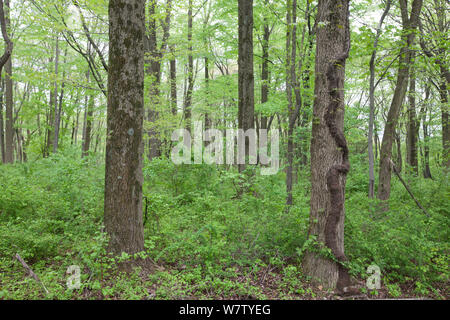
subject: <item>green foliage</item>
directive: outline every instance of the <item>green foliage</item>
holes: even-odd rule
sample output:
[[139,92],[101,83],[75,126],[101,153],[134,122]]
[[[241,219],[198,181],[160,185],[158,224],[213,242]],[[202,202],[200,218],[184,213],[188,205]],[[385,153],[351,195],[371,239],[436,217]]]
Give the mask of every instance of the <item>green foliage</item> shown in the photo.
[[[90,55],[91,79],[86,79],[87,62],[78,51],[86,49],[87,38],[77,10],[60,0],[42,1],[15,1],[11,9],[14,48],[13,57],[15,140],[23,142],[22,157],[27,156],[28,162],[0,166],[0,299],[80,299],[283,298],[316,298],[319,294],[302,274],[301,260],[309,250],[333,259],[331,251],[313,237],[307,238],[310,206],[310,173],[307,165],[300,166],[300,153],[295,153],[298,181],[293,189],[294,204],[289,208],[284,205],[286,198],[285,174],[282,169],[274,176],[261,176],[251,168],[240,175],[234,167],[201,165],[175,165],[163,156],[144,163],[145,250],[136,256],[154,262],[156,270],[148,274],[142,268],[126,274],[119,272],[117,265],[135,258],[125,254],[115,258],[107,254],[107,239],[103,226],[104,160],[102,153],[106,138],[105,121],[106,98],[99,89],[99,83],[106,88],[107,73],[97,53]],[[429,146],[433,180],[404,175],[413,192],[431,215],[426,217],[393,175],[389,211],[380,213],[377,201],[367,199],[368,66],[374,43],[378,15],[385,5],[380,1],[364,0],[351,3],[351,51],[346,64],[344,132],[349,145],[351,168],[346,183],[345,249],[351,274],[360,280],[367,277],[367,267],[373,263],[381,267],[383,288],[379,290],[362,289],[368,296],[379,297],[383,290],[391,297],[402,297],[405,287],[412,288],[415,295],[441,297],[449,294],[439,290],[440,285],[448,286],[450,255],[449,235],[450,213],[448,176],[443,175],[441,96],[436,88],[441,80],[439,61],[445,66],[449,38],[437,21],[442,18],[439,8],[427,2],[423,29],[417,36],[433,53],[429,59],[415,43],[416,97],[418,124],[428,126],[428,138],[422,139],[424,128],[418,129],[420,155]],[[194,13],[192,52],[188,52],[186,1],[174,1],[167,48],[162,48],[160,94],[157,100],[150,99],[149,86],[155,79],[145,75],[145,109],[153,108],[159,116],[144,123],[144,132],[154,130],[162,141],[162,154],[169,154],[172,129],[183,127],[182,111],[172,114],[168,61],[175,58],[177,65],[178,109],[185,101],[188,73],[183,68],[191,53],[194,61],[193,121],[208,114],[217,129],[225,129],[236,125],[238,98],[237,1],[193,1]],[[255,116],[271,118],[271,129],[281,131],[281,161],[285,164],[288,103],[286,93],[286,33],[294,28],[285,25],[286,4],[282,2],[255,0],[254,17]],[[320,118],[313,117],[315,38],[313,27],[317,10],[317,1],[299,0],[297,16],[297,59],[295,63],[302,103],[293,141],[302,145],[302,152],[308,151],[312,124],[319,124]],[[380,138],[395,83],[399,52],[402,45],[399,7],[393,6],[381,30],[375,67],[376,135]],[[107,52],[108,32],[108,3],[104,0],[89,0],[79,4],[90,34],[100,51]],[[56,84],[61,102],[61,127],[58,153],[43,159],[54,124],[54,106],[48,99]],[[91,154],[80,160],[80,143],[88,95],[94,103]],[[268,102],[261,103],[262,40],[265,23],[271,31],[268,52]],[[81,289],[66,289],[67,269],[71,264],[81,266]],[[35,280],[25,276],[22,267],[13,257],[18,253],[27,261],[48,289],[48,295]],[[165,6],[162,1],[156,5],[157,43],[161,45]],[[403,140],[405,113],[403,109],[396,129]],[[56,39],[58,35],[60,54],[57,75],[55,71]],[[209,80],[203,78],[205,57],[209,62]],[[430,89],[429,97],[424,98],[427,85]]]
[[348,179],[348,185],[352,191],[347,193],[345,234],[346,238],[346,251],[352,263],[352,267],[360,274],[364,274],[366,267],[373,263],[379,266],[383,274],[392,280],[403,282],[416,278],[421,283],[430,285],[434,282],[449,281],[449,253],[450,247],[448,243],[450,222],[448,208],[448,201],[445,195],[448,191],[448,185],[444,177],[438,180],[425,180],[411,177],[409,179],[413,191],[431,214],[430,219],[416,206],[414,202],[405,191],[403,185],[393,177],[392,195],[390,201],[390,210],[381,214],[376,210],[377,202],[367,200],[367,185],[356,183],[366,167],[359,164],[353,164],[353,170]]
[[[284,207],[285,189],[283,172],[273,176],[240,175],[233,169],[227,171],[219,167],[203,165],[175,166],[169,160],[157,159],[145,165],[144,195],[148,198],[147,222],[145,228],[145,251],[138,255],[170,269],[162,268],[145,278],[138,269],[129,277],[117,271],[117,264],[133,258],[125,255],[115,260],[106,253],[107,237],[102,233],[103,167],[93,155],[79,162],[69,150],[46,159],[24,164],[0,166],[1,185],[0,210],[0,282],[2,298],[65,298],[140,299],[144,298],[171,299],[195,297],[253,297],[260,298],[277,296],[284,299],[300,296],[316,297],[318,293],[311,289],[303,276],[300,262],[306,250],[315,250],[316,242],[311,238],[306,240],[309,211],[309,185],[307,172],[299,171],[299,181],[293,190],[295,202],[288,213]],[[446,283],[449,279],[448,208],[442,200],[448,191],[445,179],[427,180],[411,178],[412,187],[432,215],[428,219],[404,193],[401,185],[394,180],[390,211],[380,215],[374,208],[376,203],[367,200],[366,191],[364,157],[354,156],[347,184],[345,243],[350,268],[354,276],[365,278],[369,264],[379,265],[389,296],[396,297],[402,295],[402,283],[413,283],[417,295],[425,295],[434,292],[433,283]],[[46,294],[34,280],[23,277],[22,266],[13,258],[17,252],[34,268],[51,294]],[[82,287],[77,290],[66,289],[66,270],[69,265],[80,265]],[[263,292],[256,283],[269,277],[276,286],[275,292]],[[238,196],[240,182],[246,191]],[[367,293],[379,295],[378,291]]]

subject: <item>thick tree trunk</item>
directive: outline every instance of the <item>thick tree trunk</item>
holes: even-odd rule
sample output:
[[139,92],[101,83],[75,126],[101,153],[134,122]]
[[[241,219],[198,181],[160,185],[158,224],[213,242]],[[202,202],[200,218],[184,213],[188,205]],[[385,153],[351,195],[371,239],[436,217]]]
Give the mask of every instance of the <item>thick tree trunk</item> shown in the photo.
[[[238,89],[239,93],[238,116],[238,128],[245,131],[254,128],[254,85],[253,62],[253,0],[238,0],[238,32],[239,36],[238,59]],[[249,147],[248,139],[245,140],[245,153],[247,158]],[[245,168],[245,164],[238,164],[239,171],[242,172]]]
[[104,223],[109,236],[109,250],[115,254],[123,252],[131,254],[144,250],[144,243],[142,213],[142,191],[143,175],[142,170],[143,142],[142,138],[143,128],[144,102],[143,92],[144,80],[144,44],[145,22],[145,0],[109,0],[109,60],[108,83],[107,125],[104,213]]
[[306,253],[303,263],[305,274],[320,282],[327,288],[336,288],[341,292],[345,292],[350,283],[348,272],[341,263],[346,260],[344,252],[344,229],[345,211],[344,206],[346,175],[349,169],[347,142],[343,134],[344,104],[344,90],[345,62],[349,52],[350,42],[349,19],[349,1],[319,0],[317,18],[318,25],[324,24],[317,31],[316,61],[315,68],[315,93],[311,147],[311,179],[312,187],[311,191],[309,237],[315,237],[320,245],[325,244],[332,252],[338,262],[327,258],[316,251],[311,250]]
[[417,28],[422,5],[422,0],[413,0],[411,12],[409,17],[407,2],[406,0],[400,0],[403,29],[404,34],[402,37],[405,42],[405,46],[401,50],[400,62],[394,94],[388,114],[386,122],[381,146],[380,157],[379,184],[377,194],[377,198],[384,201],[389,199],[391,187],[391,166],[390,164],[392,152],[392,147],[395,136],[395,130],[398,120],[402,104],[406,93],[408,82],[409,72],[412,56],[412,52],[411,47],[415,38],[415,31]]

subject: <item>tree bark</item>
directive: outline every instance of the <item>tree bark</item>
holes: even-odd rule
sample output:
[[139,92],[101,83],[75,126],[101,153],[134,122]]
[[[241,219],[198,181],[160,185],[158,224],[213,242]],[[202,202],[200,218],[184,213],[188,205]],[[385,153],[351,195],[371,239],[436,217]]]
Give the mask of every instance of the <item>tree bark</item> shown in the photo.
[[425,88],[425,102],[422,106],[420,112],[420,117],[422,122],[423,136],[424,137],[423,144],[424,153],[423,156],[423,175],[425,179],[432,179],[432,177],[429,162],[429,138],[427,116],[427,111],[428,113],[427,107],[430,95],[431,89],[429,84]]
[[[269,70],[268,66],[269,56],[270,29],[266,17],[264,17],[264,25],[263,27],[264,31],[262,45],[262,55],[261,78],[261,104],[268,102],[269,86]],[[262,114],[261,117],[261,122],[260,129],[268,129],[268,117]],[[267,5],[267,0],[266,3]]]
[[174,56],[174,48],[172,45],[170,49],[172,56],[170,60],[170,80],[171,106],[172,114],[175,115],[177,114],[177,89],[176,64],[176,60]]
[[[92,121],[94,103],[94,98],[93,94],[87,95],[86,93],[85,100],[85,109],[83,125],[82,140],[82,158],[88,155],[90,148],[91,141]],[[90,72],[89,68],[86,72],[86,78],[88,85],[90,82]],[[87,52],[89,56],[91,53],[91,46],[89,42],[87,46]]]
[[5,49],[4,53],[0,58],[0,80],[1,84],[0,109],[0,143],[1,155],[2,163],[6,163],[5,135],[5,127],[3,115],[3,106],[5,86],[5,82],[2,76],[2,70],[4,66],[10,59],[12,52],[13,48],[13,44],[10,39],[8,34],[9,22],[9,1],[7,0],[7,4],[6,8],[7,12],[7,17],[5,14],[5,10],[3,0],[0,0],[0,18],[1,30],[3,38],[5,42]]
[[313,111],[313,121],[311,147],[311,180],[310,221],[308,237],[315,237],[321,247],[323,243],[330,249],[336,260],[329,259],[314,250],[308,251],[305,255],[303,263],[305,274],[322,283],[325,287],[333,289],[337,288],[339,292],[345,292],[350,283],[348,272],[342,264],[346,259],[344,252],[344,229],[345,211],[344,206],[346,175],[349,169],[348,150],[346,140],[343,134],[344,104],[344,90],[345,62],[349,52],[350,44],[349,17],[349,1],[319,0],[317,18],[318,25],[317,36],[315,74],[315,97]]
[[184,116],[187,130],[191,132],[192,102],[192,97],[194,82],[194,76],[193,55],[192,38],[193,16],[192,0],[189,0],[188,7],[188,31],[187,35],[188,47],[188,66],[187,75],[188,79],[187,88],[184,105]]
[[[82,157],[86,157],[89,153],[91,141],[91,136],[93,116],[93,111],[95,102],[94,99],[94,95],[91,93],[86,99],[87,105],[86,103],[85,120],[85,129],[83,134],[84,136],[82,150]],[[89,72],[88,70],[87,76],[88,84],[89,82]]]
[[[13,106],[13,81],[11,77],[12,73],[12,52],[5,64],[5,109],[6,107],[5,116],[5,163],[14,163],[14,129]],[[10,27],[10,0],[5,0],[5,15],[6,35]]]
[[145,0],[109,0],[109,54],[106,152],[104,214],[104,223],[109,236],[109,251],[115,254],[123,252],[131,254],[144,250],[144,243],[142,213],[142,191],[143,175],[142,170],[143,142],[142,138],[143,128],[144,102],[143,92],[144,80],[144,44],[145,22]]
[[[49,104],[48,109],[46,112],[46,127],[47,125],[46,131],[45,142],[44,146],[43,155],[44,157],[48,157],[50,154],[51,149],[53,145],[54,133],[54,118],[55,104],[57,99],[55,95],[55,91],[51,88],[49,90]],[[52,64],[54,60],[54,56],[52,55],[49,60],[49,64]]]
[[286,23],[287,27],[286,34],[286,90],[288,105],[288,119],[287,142],[287,152],[286,181],[286,191],[287,193],[286,204],[291,206],[293,202],[292,195],[292,178],[293,146],[292,135],[293,131],[293,127],[291,126],[291,122],[294,112],[292,109],[294,108],[293,101],[292,92],[294,85],[292,68],[294,72],[295,77],[295,59],[296,43],[296,23],[293,16],[297,14],[293,10],[294,4],[289,0],[287,2]]
[[370,71],[369,98],[370,102],[368,137],[368,146],[369,168],[369,189],[368,194],[369,198],[374,198],[375,180],[374,168],[375,164],[373,146],[373,136],[375,117],[375,63],[378,45],[378,41],[381,34],[381,30],[384,20],[390,9],[391,4],[391,0],[388,0],[384,11],[381,17],[377,28],[376,35],[374,41],[374,45],[369,65]]
[[[294,170],[293,166],[294,158],[294,132],[297,122],[302,104],[302,101],[300,91],[300,86],[296,71],[297,62],[296,64],[297,46],[297,1],[293,0],[291,10],[288,14],[287,18],[288,24],[288,34],[292,34],[292,41],[290,47],[290,51],[287,47],[287,54],[290,54],[289,65],[289,71],[287,79],[291,84],[287,86],[288,102],[288,121],[287,144],[287,160],[288,162],[286,170],[286,179],[287,197],[286,204],[291,206],[293,202],[292,193],[292,189],[294,181]],[[292,99],[292,91],[294,92],[295,98],[295,106]],[[289,25],[290,17],[292,14],[292,26]],[[299,69],[301,69],[300,62],[299,60]],[[288,1],[288,5],[290,6],[290,1]],[[304,30],[303,32],[303,39],[304,37]]]
[[0,84],[1,88],[0,93],[0,147],[1,157],[2,163],[5,163],[5,144],[4,127],[3,108],[4,86],[4,82],[0,72]]
[[310,80],[312,72],[311,71],[313,60],[312,58],[315,32],[311,23],[312,17],[312,11],[311,4],[308,0],[306,6],[305,18],[308,31],[307,39],[308,37],[307,54],[305,55],[306,65],[303,71],[303,79],[302,77],[303,85],[303,111],[301,114],[301,120],[299,117],[299,125],[302,130],[302,135],[301,140],[298,144],[299,150],[300,165],[304,167],[308,164],[309,144],[307,133],[307,128],[311,120],[311,108],[313,101],[313,94],[310,93]]
[[402,171],[403,163],[402,158],[401,143],[400,132],[400,128],[398,131],[397,129],[395,133],[396,149],[396,154],[397,156],[396,165],[400,173]]
[[54,94],[54,116],[55,114],[54,123],[54,130],[53,149],[53,153],[56,153],[58,148],[59,132],[60,119],[60,115],[58,111],[58,98],[57,100],[58,94],[58,80],[59,56],[60,52],[59,51],[59,38],[57,35],[56,39],[55,54],[55,73]]
[[406,163],[408,167],[407,170],[417,177],[418,174],[418,156],[417,143],[418,129],[416,113],[416,101],[415,97],[416,93],[416,78],[412,70],[410,80],[409,96],[408,117],[407,130],[406,157]]
[[[238,53],[238,89],[239,93],[238,114],[238,128],[246,131],[254,128],[254,85],[253,62],[253,0],[238,0],[238,32],[239,36]],[[249,148],[249,143],[247,139],[245,139],[245,154],[247,159]],[[245,164],[239,164],[238,168],[241,173],[246,168]]]
[[445,80],[443,67],[441,67],[441,80],[439,93],[440,93],[441,110],[442,134],[443,158],[443,163],[447,170],[450,168],[450,131],[449,114],[449,110],[448,95],[449,89],[448,87],[449,83]]

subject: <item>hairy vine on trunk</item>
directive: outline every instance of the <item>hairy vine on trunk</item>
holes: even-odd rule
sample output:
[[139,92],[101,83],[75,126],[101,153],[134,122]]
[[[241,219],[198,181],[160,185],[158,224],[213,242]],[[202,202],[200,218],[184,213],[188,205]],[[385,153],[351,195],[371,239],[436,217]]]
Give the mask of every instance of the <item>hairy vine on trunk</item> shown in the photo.
[[345,38],[344,45],[342,51],[337,53],[337,57],[330,63],[327,69],[326,75],[328,82],[328,90],[330,97],[330,102],[327,108],[324,118],[330,134],[334,140],[338,149],[342,152],[342,162],[333,166],[329,169],[326,176],[328,189],[330,196],[330,202],[331,206],[328,215],[325,228],[325,243],[331,250],[338,262],[338,268],[339,272],[337,284],[337,290],[344,291],[350,284],[350,278],[347,269],[343,264],[347,259],[342,249],[338,246],[337,239],[337,229],[339,222],[343,217],[344,207],[344,186],[341,182],[341,178],[345,178],[350,168],[348,155],[349,153],[347,143],[342,129],[336,124],[337,112],[340,105],[343,101],[343,88],[338,87],[342,79],[338,74],[339,68],[343,68],[348,57],[350,48],[350,36],[348,26],[348,20],[349,12],[347,7],[346,19]]

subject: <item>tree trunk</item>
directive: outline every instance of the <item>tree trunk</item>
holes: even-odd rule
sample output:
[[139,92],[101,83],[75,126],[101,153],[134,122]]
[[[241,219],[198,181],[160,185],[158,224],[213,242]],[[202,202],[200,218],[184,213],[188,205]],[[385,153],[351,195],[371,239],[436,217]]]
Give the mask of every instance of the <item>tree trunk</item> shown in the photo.
[[191,111],[192,103],[192,97],[194,82],[193,50],[192,43],[192,33],[193,15],[192,0],[189,0],[188,7],[188,30],[187,34],[188,48],[188,60],[187,81],[188,81],[187,85],[187,89],[184,104],[184,114],[186,129],[191,132],[191,125],[192,109]]
[[369,189],[368,194],[369,198],[374,198],[375,179],[374,168],[375,164],[373,146],[373,136],[375,117],[375,63],[379,38],[381,34],[381,29],[385,18],[390,9],[391,1],[392,0],[388,0],[384,11],[381,17],[377,28],[377,32],[374,41],[374,47],[372,53],[371,59],[369,65],[370,71],[370,75],[369,96],[370,104],[368,136],[368,146],[369,168]]
[[[83,135],[82,156],[82,158],[88,155],[90,148],[91,139],[92,121],[93,112],[94,104],[95,103],[93,94],[92,93],[88,96],[86,96],[85,101],[85,108],[86,106],[85,115]],[[87,80],[88,84],[90,79],[90,74],[88,69],[86,76]]]
[[[13,101],[13,82],[11,77],[12,73],[12,55],[10,55],[5,65],[5,105],[6,109],[5,116],[5,163],[14,163],[14,137],[13,139],[14,134]],[[5,0],[5,23],[7,31],[8,32],[10,28],[10,0]]]
[[403,167],[402,165],[403,161],[402,160],[401,143],[400,134],[400,130],[396,130],[395,134],[396,146],[397,147],[396,154],[397,155],[396,166],[399,172],[401,172]]
[[415,97],[416,93],[416,78],[414,73],[412,70],[410,80],[409,97],[408,116],[406,146],[406,158],[407,170],[417,177],[418,174],[418,157],[417,142],[418,130],[416,112],[416,101]]
[[160,88],[161,76],[161,59],[162,57],[158,48],[157,40],[156,23],[157,19],[156,14],[156,0],[151,0],[149,8],[149,29],[148,31],[149,35],[148,39],[149,49],[149,66],[147,69],[147,73],[150,77],[149,98],[150,96],[150,108],[148,111],[148,120],[151,124],[151,127],[148,132],[149,142],[149,148],[148,159],[151,160],[161,155],[161,142],[159,138],[155,123],[159,118],[159,112],[158,112]]
[[59,39],[58,35],[56,39],[55,58],[55,70],[54,97],[55,95],[54,104],[54,112],[55,116],[54,123],[54,130],[53,149],[53,153],[56,153],[58,148],[59,132],[60,118],[60,114],[58,108],[58,82],[57,77],[58,79],[59,57]]
[[204,73],[205,80],[206,102],[206,106],[208,109],[205,113],[204,118],[205,116],[205,130],[210,129],[212,126],[212,119],[208,111],[210,107],[209,98],[209,61],[208,57],[204,57],[205,71],[205,75]]
[[312,57],[313,53],[314,37],[314,32],[313,27],[311,23],[312,15],[311,4],[308,0],[306,6],[305,18],[308,30],[308,42],[307,53],[305,56],[306,61],[306,65],[303,72],[303,110],[301,119],[299,119],[299,125],[302,129],[301,134],[302,132],[301,141],[297,144],[299,144],[299,152],[300,164],[303,168],[308,164],[309,144],[307,132],[310,121],[311,107],[313,100],[313,95],[310,91],[310,80],[312,72],[311,71],[313,61]]
[[123,252],[131,254],[144,250],[144,243],[142,213],[142,191],[143,175],[142,170],[143,142],[142,138],[143,128],[144,100],[143,94],[144,78],[144,44],[145,22],[145,0],[109,0],[109,60],[108,83],[107,124],[104,213],[104,223],[109,236],[109,251],[115,254]]
[[88,99],[87,109],[86,114],[86,120],[85,137],[82,148],[82,157],[86,157],[89,153],[91,141],[92,133],[91,135],[92,128],[93,112],[95,100],[94,102],[94,96],[91,94]]
[[[254,85],[253,62],[253,0],[238,0],[238,32],[239,36],[238,55],[238,89],[239,93],[238,114],[238,128],[246,131],[254,128]],[[245,154],[247,158],[249,150],[249,143],[247,139],[245,139]],[[238,167],[241,173],[245,168],[245,164],[239,164]]]
[[171,52],[172,56],[170,60],[170,80],[171,106],[172,114],[175,115],[177,114],[177,87],[176,66],[176,60],[174,56],[174,49],[172,45],[171,48]]
[[348,56],[350,45],[349,16],[349,1],[319,0],[317,18],[318,25],[323,24],[317,31],[316,59],[315,70],[315,93],[311,147],[311,179],[310,222],[308,236],[316,238],[320,245],[325,244],[331,251],[338,262],[325,257],[315,250],[307,251],[303,263],[305,274],[320,282],[326,287],[344,292],[350,283],[348,272],[341,263],[346,260],[344,252],[344,229],[345,211],[344,206],[346,175],[349,169],[348,148],[343,132],[344,109],[344,90],[345,62]]
[[[450,73],[446,62],[447,44],[449,24],[447,22],[447,1],[443,0],[434,0],[434,12],[430,12],[431,6],[428,7],[427,14],[427,18],[422,20],[428,27],[428,33],[433,33],[433,37],[436,37],[437,48],[427,48],[426,44],[423,38],[420,39],[420,44],[423,51],[427,57],[431,58],[434,63],[439,66],[440,76],[441,80],[439,86],[441,105],[442,137],[443,159],[443,164],[446,170],[448,170],[450,166],[450,130],[449,117],[448,98],[450,79]],[[421,29],[421,34],[427,34],[423,29],[423,25],[420,25]]]
[[288,119],[287,142],[287,155],[286,178],[286,191],[287,193],[286,204],[291,206],[293,202],[292,195],[292,178],[293,146],[292,136],[293,132],[293,126],[290,124],[294,114],[293,107],[294,109],[292,93],[294,85],[292,68],[294,72],[295,77],[295,64],[296,56],[295,58],[296,44],[296,21],[294,21],[296,14],[296,10],[293,10],[294,4],[292,4],[291,0],[287,0],[287,4],[286,23],[287,27],[286,34],[286,90],[288,105]]
[[390,196],[391,184],[391,166],[390,164],[392,152],[392,147],[395,134],[395,130],[398,120],[402,104],[406,93],[408,82],[409,72],[412,56],[412,52],[411,47],[414,42],[415,36],[415,31],[417,28],[422,5],[422,0],[413,0],[410,18],[408,14],[407,0],[400,0],[403,29],[403,34],[402,38],[405,42],[405,46],[401,50],[400,62],[394,94],[388,114],[382,141],[380,155],[379,185],[378,188],[377,198],[384,201],[388,200]]
[[[270,30],[267,23],[267,19],[268,18],[264,17],[264,27],[263,25],[264,32],[262,44],[262,50],[261,83],[261,104],[268,102],[269,86],[269,67],[268,69],[269,50]],[[261,114],[261,122],[260,129],[268,129],[268,119],[266,115]],[[266,3],[267,5],[267,0]]]
[[[290,51],[287,47],[287,54],[292,55],[288,61],[289,63],[289,75],[287,78],[290,83],[290,85],[285,86],[290,89],[287,90],[288,98],[288,121],[287,144],[287,160],[288,162],[286,170],[286,179],[287,197],[286,204],[291,206],[293,202],[292,195],[292,189],[294,181],[294,170],[293,166],[294,158],[294,132],[301,107],[302,104],[300,90],[300,86],[296,72],[297,34],[297,1],[293,0],[292,3],[291,12],[288,11],[287,22],[288,20],[288,34],[292,33],[292,42],[290,46]],[[295,97],[295,106],[293,103],[291,94],[293,90]],[[290,26],[290,12],[292,15],[292,27]],[[290,6],[290,1],[288,1],[288,6]],[[299,69],[301,69],[300,62],[299,63]],[[303,32],[303,39],[304,37],[304,30]],[[290,27],[292,30],[289,31]]]
[[0,94],[0,147],[1,157],[2,163],[5,163],[5,143],[4,128],[3,109],[4,85],[4,81],[1,76],[1,72],[0,75],[0,83],[1,87]]
[[[424,139],[423,145],[424,153],[422,158],[423,160],[423,175],[425,179],[432,179],[432,177],[429,162],[429,135],[428,131],[427,112],[427,108],[430,95],[431,91],[430,85],[425,86],[425,102],[422,106],[420,112],[420,118],[422,122],[423,135]],[[431,109],[430,114],[431,116]]]
[[445,79],[443,68],[441,66],[441,76],[440,91],[439,89],[440,95],[441,108],[442,128],[442,135],[443,157],[443,162],[444,166],[448,169],[450,168],[450,130],[449,115],[448,92],[449,88],[447,87],[449,84]]
[[47,140],[45,148],[45,152],[44,156],[46,157],[50,155],[50,151],[52,146],[53,146],[54,132],[54,126],[55,106],[54,108],[57,99],[56,99],[54,90],[50,90],[49,105],[49,110],[47,116]]
[[156,5],[156,0],[151,0],[149,7],[149,19],[148,38],[146,38],[147,48],[149,55],[147,73],[150,77],[150,86],[149,90],[150,106],[148,113],[148,121],[152,123],[148,132],[149,140],[149,152],[148,156],[149,160],[161,156],[162,152],[161,150],[162,142],[155,124],[159,118],[160,94],[161,72],[161,64],[164,53],[166,49],[167,41],[169,35],[170,17],[171,6],[172,0],[167,0],[166,6],[165,17],[162,22],[163,35],[160,48],[158,45],[157,34],[157,26],[156,22],[160,20],[157,15]]

